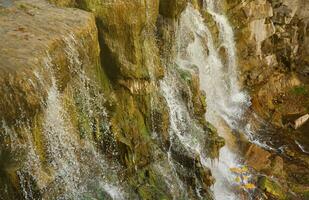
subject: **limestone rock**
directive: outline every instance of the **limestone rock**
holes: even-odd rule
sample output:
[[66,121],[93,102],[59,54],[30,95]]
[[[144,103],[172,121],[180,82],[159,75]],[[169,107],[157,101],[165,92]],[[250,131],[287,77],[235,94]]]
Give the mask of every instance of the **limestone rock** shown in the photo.
[[[261,105],[253,107],[258,114],[268,119],[275,110],[277,112],[276,116],[283,115],[296,106],[291,106],[295,101],[302,102],[306,100],[297,98],[284,98],[285,102],[280,101],[280,96],[284,95],[289,97],[289,91],[293,89],[297,84],[308,85],[304,79],[300,79],[308,74],[309,65],[308,54],[308,29],[307,31],[308,24],[309,2],[304,0],[276,0],[232,1],[226,0],[227,11],[235,28],[235,34],[239,60],[240,69],[244,72],[244,79],[248,87],[252,88],[252,93],[254,105]],[[306,110],[306,103],[300,103],[297,110]],[[272,120],[274,125],[282,124],[277,120]]]
[[[4,8],[0,6],[0,114],[1,118],[0,133],[0,153],[1,165],[0,170],[2,175],[0,183],[1,187],[6,189],[0,189],[1,198],[8,199],[21,199],[30,197],[23,193],[22,187],[26,187],[32,191],[33,198],[40,199],[46,196],[46,190],[62,186],[55,186],[56,178],[53,166],[49,163],[51,159],[46,135],[43,134],[43,128],[44,116],[51,112],[47,113],[48,100],[58,103],[57,95],[65,96],[63,104],[67,101],[74,102],[72,88],[76,87],[77,74],[80,70],[81,65],[73,65],[72,57],[67,54],[76,56],[81,60],[84,71],[95,83],[98,78],[96,72],[100,71],[99,62],[99,49],[95,19],[93,15],[84,11],[69,8],[61,9],[40,0],[18,0],[10,7]],[[65,133],[71,139],[75,138],[79,127],[72,125],[74,127]],[[62,116],[57,111],[57,105],[53,105],[57,115],[53,118],[57,123]],[[78,117],[72,114],[70,122],[75,121]],[[77,106],[71,104],[71,112],[73,113]],[[81,146],[75,146],[75,151],[79,152]],[[52,199],[55,194],[48,194]],[[49,88],[53,88],[52,95]],[[77,40],[79,45],[74,46]]]
[[272,17],[273,15],[273,9],[270,3],[266,0],[259,0],[255,1],[252,1],[244,5],[243,9],[247,17],[253,20],[264,19],[268,17]]
[[101,47],[101,53],[103,65],[110,78],[114,80],[123,79],[141,79],[145,80],[150,79],[150,73],[148,69],[152,67],[152,75],[158,74],[160,66],[159,60],[157,56],[157,52],[156,43],[154,39],[154,29],[158,14],[159,14],[159,0],[143,1],[131,1],[122,0],[109,3],[106,2],[82,0],[78,2],[78,7],[93,12],[97,18],[97,22]]
[[276,175],[280,177],[282,177],[284,174],[284,161],[280,156],[276,156],[275,159],[272,160],[271,166],[271,170],[270,174],[272,175]]
[[72,9],[60,10],[38,0],[32,0],[30,1],[15,1],[15,6],[4,10],[0,8],[0,27],[0,75],[1,90],[0,101],[0,114],[6,121],[11,122],[26,117],[34,116],[40,109],[41,104],[46,95],[46,91],[44,87],[37,77],[38,73],[41,73],[41,79],[50,84],[50,75],[45,71],[44,60],[48,52],[54,59],[55,64],[59,66],[59,70],[55,69],[55,74],[61,89],[65,88],[70,79],[68,66],[69,60],[62,55],[62,49],[65,49],[64,38],[74,34],[77,39],[82,38],[87,43],[91,44],[92,49],[88,49],[91,62],[98,62],[95,57],[99,52],[99,48],[96,42],[96,35],[97,30],[95,24],[94,17],[90,14],[83,11],[79,11]]
[[245,156],[246,160],[246,164],[254,169],[258,171],[264,170],[270,167],[271,162],[270,160],[271,154],[254,144],[251,144]]

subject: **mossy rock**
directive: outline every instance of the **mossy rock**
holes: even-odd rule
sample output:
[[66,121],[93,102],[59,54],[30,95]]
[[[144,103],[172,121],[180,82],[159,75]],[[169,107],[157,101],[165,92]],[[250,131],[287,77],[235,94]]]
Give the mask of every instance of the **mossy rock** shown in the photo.
[[187,0],[160,0],[160,14],[166,17],[175,19],[180,15],[182,11],[185,7],[187,3]]
[[278,199],[282,200],[286,199],[286,194],[284,190],[280,184],[271,179],[267,177],[261,177],[259,180],[259,188],[271,195]]
[[[156,22],[159,11],[159,0],[143,1],[132,1],[120,0],[116,2],[106,3],[94,0],[77,0],[77,7],[91,12],[95,14],[99,33],[102,63],[105,70],[109,78],[113,80],[124,79],[150,79],[150,73],[147,66],[151,65],[154,72],[161,71],[156,69],[160,67],[158,53],[158,51],[156,46],[155,37],[148,37],[155,34],[153,27]],[[151,56],[151,60],[148,58]]]
[[163,177],[160,176],[150,169],[145,169],[138,172],[138,180],[139,184],[138,191],[141,198],[142,199],[146,200],[159,199],[171,199],[171,195],[168,195],[168,191],[166,191],[167,187],[166,183],[164,181]]

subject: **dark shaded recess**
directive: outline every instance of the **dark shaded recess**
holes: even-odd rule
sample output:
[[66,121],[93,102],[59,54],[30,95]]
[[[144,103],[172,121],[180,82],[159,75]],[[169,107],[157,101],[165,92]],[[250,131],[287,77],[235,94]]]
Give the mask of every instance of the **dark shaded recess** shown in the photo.
[[172,154],[171,154],[173,159],[183,166],[184,167],[189,168],[189,169],[194,167],[195,166],[195,162],[196,162],[194,158],[193,158],[188,155],[185,155],[187,154],[182,152],[178,149],[175,149],[173,145],[171,149]]
[[120,73],[120,69],[118,68],[118,64],[116,63],[116,59],[115,57],[108,47],[104,39],[104,34],[103,30],[106,29],[102,20],[97,18],[96,21],[97,26],[98,28],[100,49],[101,49],[100,54],[101,61],[103,70],[111,81],[114,82],[118,79],[119,79]]
[[186,6],[186,2],[182,0],[160,0],[159,7],[159,13],[163,16],[169,18],[177,18],[181,12],[185,7]]
[[0,154],[0,196],[0,200],[11,200],[12,198],[17,199],[22,199],[22,196],[19,189],[14,186],[16,185],[12,182],[10,177],[8,177],[7,172],[7,167],[6,165],[10,163],[10,159],[9,152],[3,151],[1,151]]

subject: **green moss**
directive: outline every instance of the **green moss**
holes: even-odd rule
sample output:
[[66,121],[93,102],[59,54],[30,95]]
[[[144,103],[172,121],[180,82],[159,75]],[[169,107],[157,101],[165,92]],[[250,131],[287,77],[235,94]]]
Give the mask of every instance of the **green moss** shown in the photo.
[[190,71],[182,69],[179,69],[178,67],[178,71],[180,75],[181,79],[187,82],[191,81],[192,77],[191,73],[190,72]]
[[42,126],[42,123],[43,115],[36,115],[32,126],[33,128],[32,127],[33,142],[36,149],[36,151],[38,154],[41,162],[45,164],[46,164],[46,156],[45,151],[46,153],[46,148],[44,142]]
[[309,200],[309,191],[305,191],[303,194],[303,196],[305,200]]
[[16,5],[17,7],[25,11],[28,11],[30,9],[39,9],[39,7],[38,7],[33,4],[26,3],[22,2],[17,2]]
[[163,177],[159,175],[149,167],[147,167],[142,170],[138,171],[137,178],[132,178],[131,180],[131,184],[135,187],[137,187],[138,192],[141,199],[149,200],[156,199],[162,199],[160,200],[168,199],[172,199],[172,198],[167,190],[168,187],[164,181]]
[[286,199],[286,195],[283,190],[281,186],[276,182],[272,180],[267,177],[261,177],[259,181],[259,187],[263,190],[277,198],[281,200]]
[[306,88],[307,87],[301,86],[295,86],[295,87],[291,89],[291,93],[297,95],[304,95],[308,94],[308,92]]
[[75,0],[50,0],[48,1],[58,6],[63,7],[71,7],[75,6]]
[[206,97],[204,94],[201,94],[200,97],[201,102],[203,107],[206,109],[207,108],[207,104]]

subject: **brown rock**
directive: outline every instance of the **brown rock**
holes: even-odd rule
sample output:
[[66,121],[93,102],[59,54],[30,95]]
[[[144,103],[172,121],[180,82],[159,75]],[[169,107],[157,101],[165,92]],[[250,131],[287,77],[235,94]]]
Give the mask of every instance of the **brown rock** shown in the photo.
[[271,166],[271,173],[272,175],[281,176],[283,175],[284,171],[283,172],[284,163],[283,159],[279,156],[276,156],[274,160],[272,161]]
[[255,144],[251,144],[245,156],[248,167],[249,166],[253,168],[258,171],[260,171],[268,168],[269,167],[270,167],[271,162],[269,158],[270,158],[271,154],[268,151],[264,150],[256,145]]

